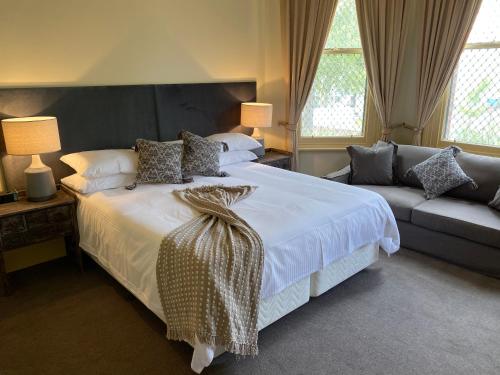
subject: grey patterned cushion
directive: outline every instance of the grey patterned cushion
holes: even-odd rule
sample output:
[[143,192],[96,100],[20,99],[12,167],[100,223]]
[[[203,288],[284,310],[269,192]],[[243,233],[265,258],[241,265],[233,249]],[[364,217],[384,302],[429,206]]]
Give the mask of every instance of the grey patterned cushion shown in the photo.
[[495,209],[500,211],[500,185],[496,193],[494,198],[488,203],[489,206]]
[[452,189],[467,183],[471,183],[477,188],[473,180],[465,174],[455,159],[455,155],[458,149],[451,147],[440,151],[422,162],[410,168],[405,174],[405,178],[412,174],[416,176],[422,185],[425,191],[425,195],[426,199],[433,199]]
[[223,145],[221,142],[211,141],[187,131],[182,131],[180,135],[183,141],[182,173],[184,177],[189,177],[194,175],[209,176],[223,176],[225,175],[220,169],[218,154],[223,149]]
[[167,143],[138,139],[136,142],[136,147],[139,155],[138,160],[138,167],[136,179],[136,183],[140,184],[149,183],[164,183],[177,184],[182,183],[182,169],[181,165],[182,155],[182,144],[178,143]]

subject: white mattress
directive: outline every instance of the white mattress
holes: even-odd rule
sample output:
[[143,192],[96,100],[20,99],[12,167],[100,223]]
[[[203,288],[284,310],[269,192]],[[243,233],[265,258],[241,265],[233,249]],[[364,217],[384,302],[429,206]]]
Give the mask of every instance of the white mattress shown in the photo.
[[98,259],[115,277],[138,297],[141,301],[162,319],[163,315],[157,291],[155,269],[157,254],[162,238],[171,230],[186,222],[199,213],[170,194],[173,190],[193,186],[212,184],[234,185],[250,184],[258,187],[253,195],[235,204],[232,209],[252,226],[260,235],[264,243],[265,257],[261,297],[266,298],[275,295],[289,286],[369,243],[378,243],[389,254],[399,249],[399,235],[394,217],[386,201],[379,195],[370,191],[251,162],[231,165],[224,168],[231,176],[226,178],[206,177],[195,177],[194,183],[182,185],[139,185],[135,190],[117,189],[79,196],[78,217],[80,232],[80,246]]

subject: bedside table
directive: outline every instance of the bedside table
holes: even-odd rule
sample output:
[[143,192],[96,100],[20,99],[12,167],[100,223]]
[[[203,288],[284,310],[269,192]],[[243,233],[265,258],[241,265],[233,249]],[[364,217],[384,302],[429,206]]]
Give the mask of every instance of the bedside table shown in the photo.
[[287,151],[280,150],[272,148],[265,149],[265,155],[253,161],[258,163],[267,165],[282,169],[291,170],[291,163],[292,153]]
[[30,202],[23,196],[19,201],[0,205],[0,295],[7,295],[12,292],[4,265],[3,253],[21,247],[53,239],[59,237],[64,237],[67,253],[74,255],[80,269],[83,270],[81,252],[78,246],[78,229],[77,225],[75,199],[63,191],[59,190],[53,199],[43,202]]

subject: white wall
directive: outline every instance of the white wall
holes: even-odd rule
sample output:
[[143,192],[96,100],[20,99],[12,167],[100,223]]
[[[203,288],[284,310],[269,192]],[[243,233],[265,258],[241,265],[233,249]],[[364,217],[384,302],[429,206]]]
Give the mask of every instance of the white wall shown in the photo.
[[48,2],[33,0],[10,1],[0,14],[0,44],[3,52],[0,64],[0,84],[5,85],[56,85],[171,83],[180,83],[251,79],[257,79],[257,1],[216,0],[212,1],[184,0],[175,1],[153,0],[144,1],[138,0],[52,0]]
[[279,149],[287,149],[287,133],[283,127],[277,123],[286,119],[286,88],[284,79],[283,64],[283,52],[281,26],[280,0],[259,0],[259,22],[258,31],[259,53],[259,66],[258,95],[260,101],[269,102],[273,104],[273,128],[264,130],[266,147],[275,147]]
[[318,177],[340,169],[349,164],[350,158],[344,148],[336,150],[314,150],[300,151],[299,156],[299,168],[301,172],[313,175]]

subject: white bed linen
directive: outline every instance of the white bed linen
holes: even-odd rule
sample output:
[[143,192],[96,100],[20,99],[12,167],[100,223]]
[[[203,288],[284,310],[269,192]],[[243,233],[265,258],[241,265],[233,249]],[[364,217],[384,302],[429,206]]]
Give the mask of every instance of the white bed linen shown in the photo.
[[80,233],[80,246],[98,259],[117,279],[134,293],[150,309],[163,319],[163,314],[157,291],[155,269],[158,250],[162,239],[168,232],[195,217],[199,213],[173,196],[172,190],[193,186],[218,184],[229,185],[250,184],[258,187],[250,197],[235,204],[232,209],[255,229],[263,239],[265,254],[261,298],[273,296],[292,284],[369,243],[378,242],[387,253],[393,253],[399,249],[399,234],[393,214],[386,201],[379,195],[370,191],[260,164],[248,162],[231,165],[223,168],[231,177],[196,177],[193,183],[182,185],[140,185],[133,191],[122,189],[108,190],[87,195],[79,195],[78,218]]
[[[263,240],[265,253],[261,295],[264,299],[276,295],[289,286],[367,244],[378,243],[388,254],[399,250],[399,234],[393,214],[385,200],[379,195],[367,190],[324,180],[255,163],[247,162],[223,167],[231,176],[226,178],[196,177],[193,183],[184,185],[140,185],[133,191],[122,189],[108,190],[88,195],[79,194],[78,217],[80,232],[80,246],[88,252],[116,278],[160,318],[164,320],[156,282],[156,262],[158,250],[163,237],[170,231],[199,214],[189,206],[176,199],[171,193],[174,189],[213,184],[233,185],[250,184],[258,187],[254,194],[232,206],[233,210],[250,224],[259,234]],[[191,366],[198,373],[211,362],[216,349],[196,342]]]

